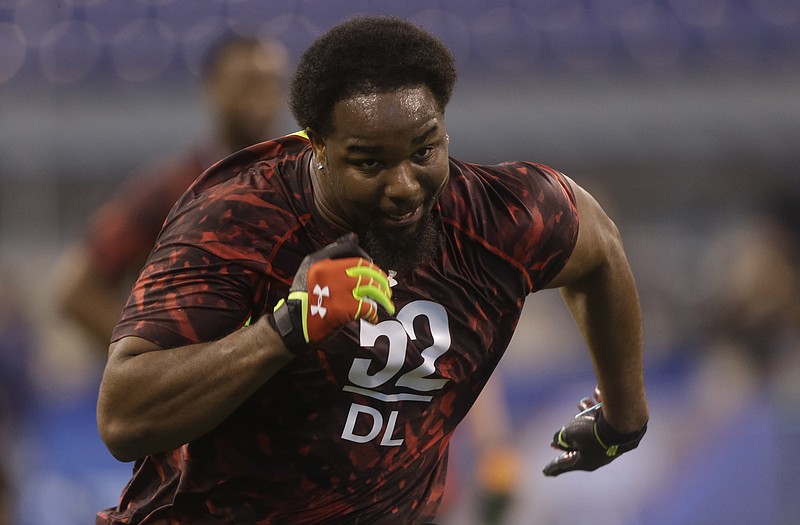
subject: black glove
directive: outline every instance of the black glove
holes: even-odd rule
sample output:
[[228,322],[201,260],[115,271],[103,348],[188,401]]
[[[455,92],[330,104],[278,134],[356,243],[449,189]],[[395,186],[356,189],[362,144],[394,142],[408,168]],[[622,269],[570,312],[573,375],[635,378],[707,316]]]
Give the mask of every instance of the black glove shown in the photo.
[[374,324],[378,321],[378,304],[391,314],[395,311],[391,298],[391,291],[386,274],[372,263],[368,255],[358,246],[356,235],[351,233],[343,236],[314,253],[307,255],[302,261],[293,280],[288,297],[278,302],[271,318],[273,328],[280,334],[286,347],[294,354],[307,348],[309,343],[317,342],[326,338],[344,324],[359,319],[364,319]]
[[627,434],[620,434],[610,427],[603,416],[602,403],[596,403],[585,397],[578,406],[584,410],[576,415],[570,422],[555,433],[551,447],[566,451],[547,465],[543,471],[546,476],[556,476],[562,473],[575,470],[593,471],[609,463],[622,454],[636,448],[647,430],[646,424],[641,430]]

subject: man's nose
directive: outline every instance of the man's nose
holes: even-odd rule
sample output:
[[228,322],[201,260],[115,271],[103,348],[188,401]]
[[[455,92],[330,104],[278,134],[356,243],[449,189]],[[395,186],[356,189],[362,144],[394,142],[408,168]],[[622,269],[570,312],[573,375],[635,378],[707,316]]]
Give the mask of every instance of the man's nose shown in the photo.
[[385,186],[385,194],[394,201],[398,201],[413,200],[419,194],[421,187],[417,175],[412,167],[405,163],[400,163],[386,173],[387,179]]

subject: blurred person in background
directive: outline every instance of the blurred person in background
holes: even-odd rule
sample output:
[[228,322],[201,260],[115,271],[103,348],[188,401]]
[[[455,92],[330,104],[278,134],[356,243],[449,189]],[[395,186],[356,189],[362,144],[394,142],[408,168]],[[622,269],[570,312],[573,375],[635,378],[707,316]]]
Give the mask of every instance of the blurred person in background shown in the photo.
[[[499,525],[504,523],[509,510],[514,505],[521,478],[520,465],[522,461],[522,453],[517,447],[506,398],[505,383],[497,371],[489,380],[468,414],[466,422],[471,433],[475,460],[475,471],[474,476],[477,487],[476,504],[477,524],[484,525]],[[462,452],[459,448],[456,453]]]
[[0,525],[10,525],[16,522],[15,516],[19,509],[15,505],[18,488],[18,467],[16,462],[23,455],[25,429],[28,423],[27,418],[35,397],[31,374],[31,369],[35,342],[32,321],[20,301],[21,292],[15,284],[13,276],[8,273],[5,268],[0,267],[0,449],[4,452],[0,457]]
[[704,308],[708,315],[707,368],[716,373],[725,384],[719,405],[733,408],[742,405],[743,401],[765,397],[775,431],[774,441],[777,452],[779,523],[800,523],[800,461],[796,452],[796,444],[800,438],[800,316],[800,191],[796,187],[773,192],[761,207],[718,236],[705,262],[711,291]]
[[492,375],[467,415],[463,426],[456,430],[457,438],[451,441],[451,450],[447,470],[448,474],[439,519],[444,523],[462,524],[466,516],[477,525],[501,525],[517,501],[517,492],[520,488],[521,473],[520,468],[524,453],[517,446],[514,426],[511,421],[506,395],[505,383],[499,371]]
[[762,380],[769,380],[780,374],[794,357],[800,341],[800,245],[800,192],[788,190],[773,195],[762,208],[719,238],[712,255],[722,271],[714,283],[709,305],[713,314],[710,329],[715,343],[747,360]]
[[285,87],[289,65],[288,51],[280,41],[246,37],[226,37],[211,47],[204,61],[202,72],[203,95],[211,115],[213,127],[207,140],[188,151],[166,159],[159,159],[139,170],[125,181],[114,197],[98,210],[92,220],[87,235],[67,249],[62,260],[62,276],[59,302],[63,312],[97,342],[104,355],[112,331],[128,293],[151,249],[165,218],[177,199],[201,173],[215,162],[238,150],[281,133],[276,128],[281,111],[285,108]]
[[12,499],[13,497],[12,488],[6,472],[6,468],[2,461],[0,461],[0,525],[12,525],[14,522],[13,515],[14,511],[12,505]]

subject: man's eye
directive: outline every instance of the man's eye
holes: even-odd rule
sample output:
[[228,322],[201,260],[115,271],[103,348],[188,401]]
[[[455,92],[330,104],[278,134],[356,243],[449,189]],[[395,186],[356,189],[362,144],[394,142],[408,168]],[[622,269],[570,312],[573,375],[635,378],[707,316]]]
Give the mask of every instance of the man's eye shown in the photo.
[[373,159],[364,159],[356,162],[357,166],[365,170],[374,170],[380,168],[380,161]]
[[431,156],[432,153],[434,149],[432,146],[426,146],[416,151],[414,155],[416,159],[422,159],[422,160],[426,159]]

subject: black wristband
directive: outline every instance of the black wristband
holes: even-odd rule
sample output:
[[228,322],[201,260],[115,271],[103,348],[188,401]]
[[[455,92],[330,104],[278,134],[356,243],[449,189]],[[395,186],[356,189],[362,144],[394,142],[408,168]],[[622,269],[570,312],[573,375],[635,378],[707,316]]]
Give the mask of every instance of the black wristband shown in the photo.
[[303,333],[302,324],[302,315],[298,315],[297,308],[302,308],[302,305],[295,301],[284,301],[273,313],[274,314],[268,317],[271,325],[281,337],[287,349],[292,353],[296,355],[307,348],[307,344]]
[[647,431],[647,423],[638,431],[623,434],[618,432],[611,427],[606,420],[601,409],[598,414],[595,424],[595,432],[597,438],[606,449],[609,456],[616,456],[623,453],[637,448],[639,443]]

